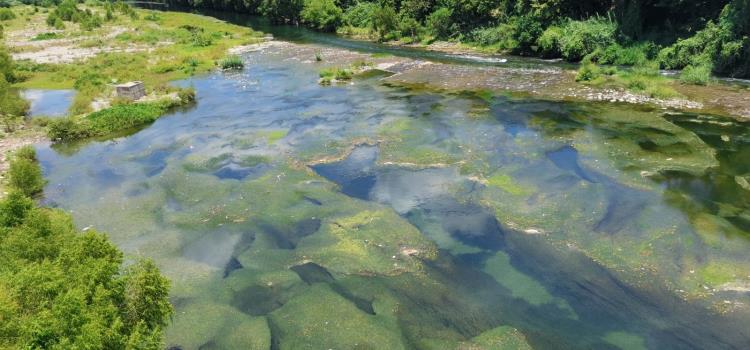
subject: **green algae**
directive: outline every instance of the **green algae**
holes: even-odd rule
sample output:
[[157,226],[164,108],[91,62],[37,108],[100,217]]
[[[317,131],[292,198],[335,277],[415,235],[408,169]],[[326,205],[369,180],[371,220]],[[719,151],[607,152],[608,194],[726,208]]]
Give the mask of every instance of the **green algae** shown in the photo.
[[642,337],[631,333],[620,331],[613,332],[608,332],[603,338],[604,341],[617,347],[623,350],[643,350],[647,349],[645,341]]
[[316,284],[311,286],[301,295],[291,300],[282,307],[269,315],[273,328],[278,330],[279,349],[299,349],[303,348],[318,349],[372,348],[405,349],[404,345],[400,340],[400,332],[396,324],[381,316],[368,314],[359,309],[353,304],[323,284]]
[[502,326],[489,330],[471,339],[471,341],[461,343],[457,349],[486,350],[531,350],[532,348],[528,343],[524,335],[515,328],[507,326]]
[[248,316],[228,306],[204,301],[192,301],[177,312],[173,319],[173,326],[168,328],[165,336],[166,344],[177,345],[182,349],[227,348],[260,349],[270,349],[270,331],[266,322],[265,318]]
[[562,309],[568,311],[570,317],[577,319],[575,312],[565,300],[555,297],[548,292],[544,286],[532,278],[515,269],[510,263],[510,258],[505,252],[497,252],[491,258],[487,259],[484,265],[483,271],[490,275],[500,284],[510,290],[513,297],[521,299],[533,305],[555,304]]
[[526,185],[521,185],[508,174],[500,173],[496,173],[487,179],[488,185],[502,189],[504,191],[517,196],[527,196],[535,192],[535,190],[533,187]]
[[436,253],[434,245],[422,236],[418,230],[390,209],[383,209],[378,211],[364,210],[347,217],[338,217],[326,220],[318,233],[302,239],[297,249],[298,255],[325,267],[330,271],[343,274],[370,274],[391,275],[421,270],[421,259],[433,259]]
[[285,137],[288,133],[288,130],[268,130],[270,131],[265,131],[259,134],[266,138],[269,145],[273,145],[274,144]]

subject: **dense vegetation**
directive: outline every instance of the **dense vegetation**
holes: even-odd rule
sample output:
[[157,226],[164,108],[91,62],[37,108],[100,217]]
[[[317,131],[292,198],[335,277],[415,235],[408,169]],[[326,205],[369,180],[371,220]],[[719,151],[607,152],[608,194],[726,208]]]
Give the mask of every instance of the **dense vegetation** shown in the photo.
[[686,69],[686,81],[704,83],[708,73],[750,78],[750,0],[609,0],[605,1],[541,0],[484,0],[466,1],[444,0],[383,0],[379,1],[333,0],[170,0],[180,5],[263,14],[275,22],[304,24],[315,29],[355,35],[364,35],[380,40],[395,40],[428,43],[436,39],[454,40],[490,50],[525,55],[622,65],[641,65],[647,61],[655,61],[661,68]]
[[[18,91],[11,86],[11,85],[18,80],[14,64],[4,45],[0,42],[0,121],[5,132],[11,132],[26,113],[28,108],[28,102],[21,97]],[[3,38],[3,34],[2,27],[0,27],[0,41]]]
[[179,91],[176,99],[167,99],[153,102],[135,103],[121,103],[106,109],[83,115],[52,119],[47,126],[48,136],[52,141],[70,141],[99,136],[104,136],[142,126],[153,122],[173,107],[193,102],[195,95],[193,89],[183,89]]
[[107,240],[106,236],[91,230],[79,232],[74,228],[70,216],[59,210],[35,206],[33,197],[40,195],[44,182],[33,148],[27,147],[17,151],[11,162],[10,170],[9,193],[0,203],[0,348],[55,349],[157,349],[162,346],[162,330],[173,311],[168,299],[169,284],[151,261],[138,261],[124,265],[123,254]]

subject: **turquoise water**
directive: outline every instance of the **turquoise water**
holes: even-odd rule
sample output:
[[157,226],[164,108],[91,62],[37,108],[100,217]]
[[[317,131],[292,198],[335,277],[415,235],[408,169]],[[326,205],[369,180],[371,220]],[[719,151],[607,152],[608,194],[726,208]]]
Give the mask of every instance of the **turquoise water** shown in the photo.
[[748,218],[750,193],[742,181],[748,173],[749,125],[717,116],[677,114],[622,105],[568,103],[465,92],[443,92],[387,85],[374,76],[345,85],[319,86],[316,64],[298,60],[291,50],[271,49],[244,54],[244,72],[216,73],[179,83],[196,87],[198,102],[194,107],[174,112],[130,135],[71,146],[38,147],[38,153],[48,180],[45,203],[71,211],[78,226],[104,231],[127,255],[152,257],[173,283],[171,299],[177,313],[166,335],[168,347],[187,349],[232,348],[407,348],[436,349],[474,346],[489,338],[500,344],[529,344],[532,348],[659,349],[750,348],[748,292],[740,288],[750,281]]

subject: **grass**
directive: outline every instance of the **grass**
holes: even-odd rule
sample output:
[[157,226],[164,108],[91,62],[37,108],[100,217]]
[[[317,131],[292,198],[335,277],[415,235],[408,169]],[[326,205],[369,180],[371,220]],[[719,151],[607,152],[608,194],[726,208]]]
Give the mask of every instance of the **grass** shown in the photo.
[[55,32],[44,32],[46,33],[41,33],[37,35],[30,40],[34,41],[42,41],[47,40],[58,39],[62,37],[61,35]]
[[237,55],[229,55],[223,59],[218,62],[219,67],[224,70],[240,70],[244,68],[244,63],[241,58]]
[[[104,53],[75,64],[40,64],[29,62],[19,62],[19,70],[25,79],[16,86],[23,88],[58,89],[76,88],[78,94],[70,110],[70,114],[84,114],[91,111],[90,104],[95,99],[109,94],[112,83],[139,80],[144,82],[148,93],[165,89],[171,81],[209,72],[216,67],[215,63],[225,58],[227,50],[232,47],[260,42],[262,34],[241,26],[234,25],[205,16],[176,12],[158,12],[136,9],[137,19],[119,14],[112,22],[105,22],[103,27],[87,32],[80,31],[73,26],[68,26],[59,36],[81,39],[79,47],[96,38],[95,46],[111,47],[120,49],[135,46],[149,48],[151,52],[130,52]],[[30,15],[30,22],[20,18],[12,20],[6,25],[6,31],[20,30],[36,23],[44,24],[45,13]],[[107,36],[111,31],[129,29],[115,37]],[[86,5],[78,5],[82,8],[89,8],[93,11],[103,11],[103,8]],[[149,20],[151,13],[158,13],[159,21]]]
[[145,103],[121,104],[83,116],[75,116],[50,120],[47,126],[48,136],[51,140],[65,142],[107,135],[127,130],[151,123],[167,112],[170,108],[192,102],[194,96],[187,92],[181,92],[179,101],[167,100]]
[[588,62],[583,62],[576,75],[576,81],[589,85],[610,87],[626,89],[626,90],[653,98],[662,99],[676,98],[681,96],[673,87],[675,80],[661,75],[657,65],[653,62],[645,63],[632,69],[622,70],[612,66],[601,66]]
[[320,79],[319,83],[323,85],[328,85],[336,81],[347,81],[352,79],[354,75],[372,66],[372,63],[363,60],[359,60],[352,63],[349,68],[333,67],[326,68],[321,70],[319,74]]

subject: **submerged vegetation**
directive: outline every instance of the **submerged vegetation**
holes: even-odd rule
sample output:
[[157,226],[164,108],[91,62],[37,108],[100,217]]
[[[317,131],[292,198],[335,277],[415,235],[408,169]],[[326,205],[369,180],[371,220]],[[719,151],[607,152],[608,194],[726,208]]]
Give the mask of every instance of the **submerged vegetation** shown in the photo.
[[109,242],[105,235],[92,230],[81,232],[76,230],[69,215],[57,209],[38,207],[30,196],[40,193],[41,172],[32,148],[23,148],[15,154],[10,171],[10,193],[0,203],[0,348],[49,348],[154,349],[162,347],[162,333],[173,311],[168,299],[169,283],[150,260],[125,261],[121,252]]

